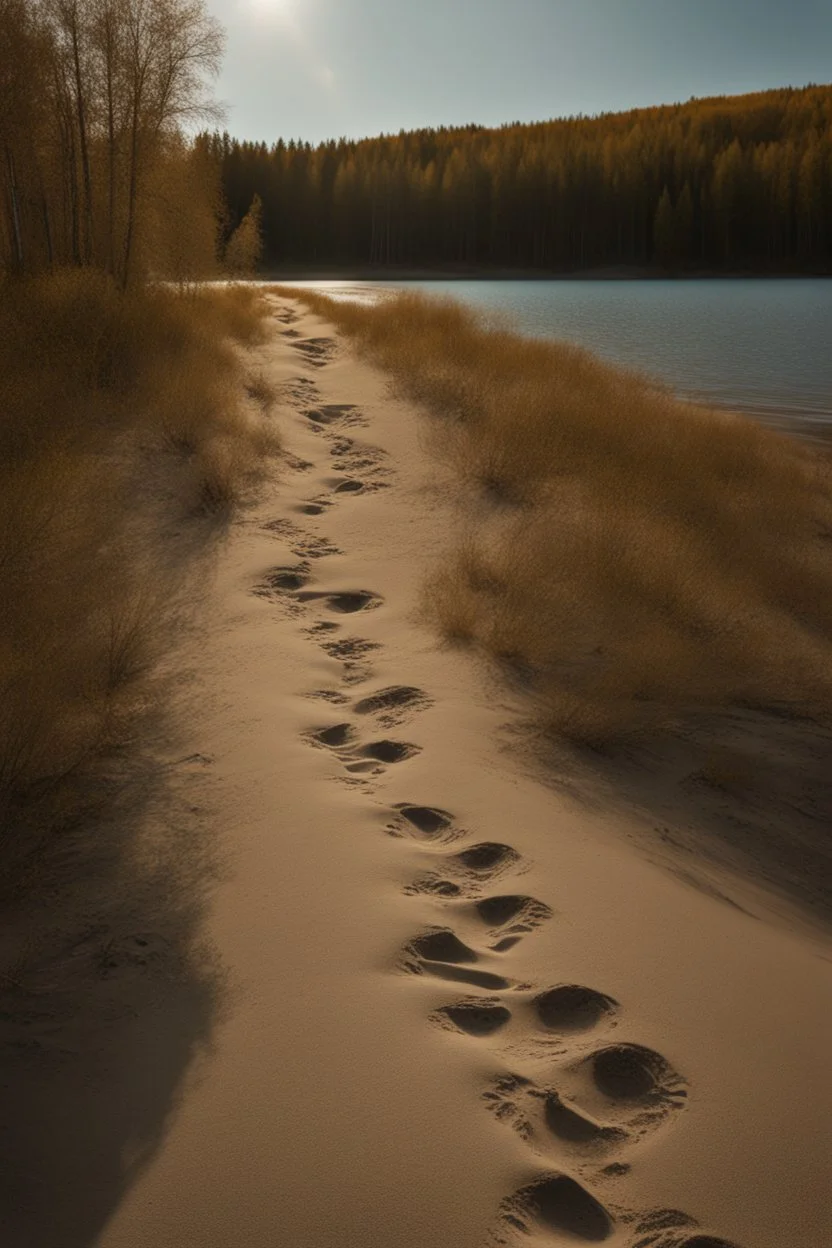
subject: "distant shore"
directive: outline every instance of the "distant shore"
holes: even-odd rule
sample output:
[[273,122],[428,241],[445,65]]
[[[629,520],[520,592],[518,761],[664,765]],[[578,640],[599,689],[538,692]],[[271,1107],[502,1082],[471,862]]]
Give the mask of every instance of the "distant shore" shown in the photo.
[[342,267],[334,266],[280,266],[259,272],[256,281],[434,281],[467,280],[498,281],[514,280],[543,281],[547,280],[580,281],[702,280],[775,279],[830,279],[832,273],[819,271],[741,270],[724,271],[711,269],[674,271],[645,266],[601,266],[575,270],[564,270],[471,266],[462,265],[438,268],[375,265]]

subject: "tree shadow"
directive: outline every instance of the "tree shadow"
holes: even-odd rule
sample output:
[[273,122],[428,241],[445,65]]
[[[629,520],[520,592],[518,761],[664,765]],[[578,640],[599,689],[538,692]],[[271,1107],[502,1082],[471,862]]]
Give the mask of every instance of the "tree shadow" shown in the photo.
[[208,890],[217,868],[204,802],[210,787],[210,760],[194,758],[163,762],[156,733],[157,756],[132,750],[101,759],[73,782],[96,799],[78,814],[77,792],[66,799],[74,819],[11,881],[5,879],[4,930],[0,943],[0,1058],[3,1110],[0,1132],[0,1229],[8,1248],[86,1248],[94,1242],[134,1181],[160,1147],[193,1063],[208,1051],[224,998],[223,979],[215,953],[199,937]]
[[[762,907],[786,920],[798,913],[813,927],[828,930],[832,918],[832,779],[828,761],[832,753],[831,726],[795,714],[788,710],[735,707],[698,717],[649,741],[599,752],[575,748],[535,733],[533,748],[537,774],[579,806],[626,816],[641,851],[690,885],[744,910],[748,898],[744,883],[769,895],[770,904]],[[521,729],[512,748],[527,750],[529,738]]]

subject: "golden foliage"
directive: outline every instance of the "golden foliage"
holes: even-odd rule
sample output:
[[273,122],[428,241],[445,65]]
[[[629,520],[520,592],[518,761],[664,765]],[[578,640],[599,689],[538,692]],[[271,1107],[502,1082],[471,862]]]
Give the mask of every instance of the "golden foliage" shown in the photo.
[[[136,713],[150,697],[149,677],[183,611],[197,566],[192,555],[215,531],[194,519],[205,512],[222,513],[245,498],[265,469],[278,440],[261,406],[245,397],[243,368],[232,341],[254,341],[262,331],[262,309],[255,292],[235,288],[179,294],[159,287],[122,296],[110,279],[93,271],[70,270],[45,279],[0,283],[0,757],[0,811],[10,837],[30,796],[55,786],[98,750],[124,744]],[[3,852],[4,867],[21,847],[9,844]]]

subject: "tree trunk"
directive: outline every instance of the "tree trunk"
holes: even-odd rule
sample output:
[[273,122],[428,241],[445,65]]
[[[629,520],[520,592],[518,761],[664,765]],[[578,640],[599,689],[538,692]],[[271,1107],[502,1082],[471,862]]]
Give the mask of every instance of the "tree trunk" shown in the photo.
[[10,148],[7,144],[5,151],[9,184],[11,214],[12,234],[15,268],[22,273],[24,265],[24,255],[21,231],[19,201],[19,194],[17,185],[14,158]]
[[139,113],[138,101],[134,101],[134,105],[131,129],[129,187],[128,191],[127,220],[122,270],[120,282],[121,287],[126,290],[129,284],[134,241],[137,193],[138,187],[138,155],[139,143],[138,139]]
[[77,117],[83,186],[82,235],[82,257],[85,263],[91,263],[93,259],[93,230],[92,189],[83,83],[81,69],[77,17],[77,10],[73,12],[71,33],[72,41]]

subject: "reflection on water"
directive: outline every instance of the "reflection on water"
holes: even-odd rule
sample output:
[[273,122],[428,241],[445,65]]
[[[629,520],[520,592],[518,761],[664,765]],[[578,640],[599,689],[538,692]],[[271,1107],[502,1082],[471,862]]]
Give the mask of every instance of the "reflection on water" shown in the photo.
[[832,422],[832,281],[821,279],[706,279],[701,280],[591,281],[584,280],[377,282],[307,282],[286,284],[313,287],[344,298],[375,298],[389,289],[423,289],[435,295],[451,295],[475,307],[489,317],[506,318],[523,333],[572,340],[611,360],[645,372],[665,382],[684,395],[743,410],[769,422]]

